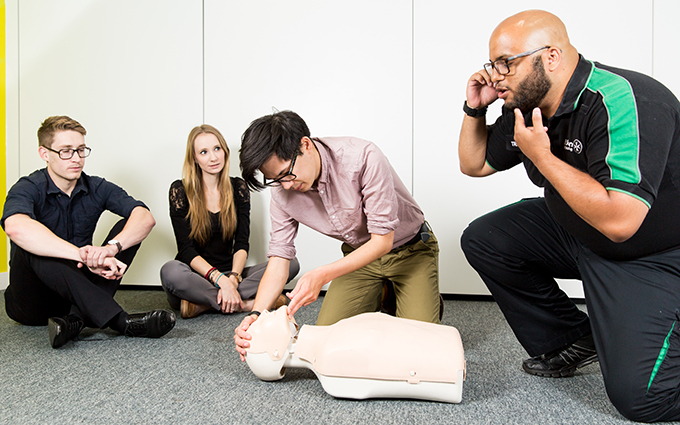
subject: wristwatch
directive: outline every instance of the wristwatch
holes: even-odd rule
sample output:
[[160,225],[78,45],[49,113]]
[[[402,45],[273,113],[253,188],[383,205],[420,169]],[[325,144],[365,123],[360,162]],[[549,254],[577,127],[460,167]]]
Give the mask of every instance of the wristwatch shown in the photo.
[[467,101],[464,101],[463,109],[466,114],[471,117],[481,117],[485,116],[487,111],[487,107],[485,107],[478,109],[472,108],[468,106]]
[[118,240],[114,239],[107,241],[107,245],[115,245],[117,248],[118,253],[120,253],[122,250],[122,246]]
[[232,275],[236,277],[238,283],[240,283],[242,282],[242,278],[240,274],[237,272],[232,271],[226,274],[227,277],[233,276]]

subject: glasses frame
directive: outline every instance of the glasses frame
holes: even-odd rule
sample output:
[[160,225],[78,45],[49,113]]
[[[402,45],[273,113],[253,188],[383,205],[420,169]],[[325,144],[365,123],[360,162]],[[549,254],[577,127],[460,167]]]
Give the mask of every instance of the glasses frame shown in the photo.
[[[58,154],[59,158],[63,160],[67,160],[72,158],[77,151],[79,158],[85,158],[89,156],[91,152],[91,148],[86,146],[78,148],[75,149],[71,148],[58,150],[58,151],[48,147],[44,148],[48,150]],[[70,152],[70,155],[67,154]],[[82,155],[81,153],[82,150]]]
[[282,176],[275,179],[270,180],[263,176],[263,183],[265,186],[272,187],[280,186],[283,183],[292,181],[296,179],[297,175],[293,173],[293,169],[295,165],[296,160],[299,154],[296,152],[292,160],[291,165],[287,173]]
[[[501,59],[491,62],[485,63],[484,68],[487,73],[491,78],[494,69],[498,75],[506,75],[510,73],[509,62],[519,58],[525,57],[533,54],[542,50],[547,49],[551,47],[552,46],[548,45],[541,47],[518,54],[507,58]],[[498,67],[497,63],[503,63],[505,67],[506,71],[502,72]]]

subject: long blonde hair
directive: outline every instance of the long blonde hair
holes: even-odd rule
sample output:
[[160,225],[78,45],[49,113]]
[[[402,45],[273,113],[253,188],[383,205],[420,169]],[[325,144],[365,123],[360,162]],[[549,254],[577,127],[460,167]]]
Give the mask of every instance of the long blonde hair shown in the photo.
[[232,237],[236,229],[237,219],[232,187],[229,175],[229,167],[230,151],[222,134],[212,126],[204,124],[192,129],[188,137],[182,175],[182,180],[189,205],[189,210],[187,217],[190,221],[191,228],[190,237],[195,240],[201,245],[205,245],[211,237],[211,224],[210,213],[207,207],[201,168],[195,160],[194,143],[198,135],[207,133],[214,135],[225,153],[225,164],[219,175],[218,182],[218,187],[220,195],[220,205],[219,218],[222,230],[222,236],[224,240]]

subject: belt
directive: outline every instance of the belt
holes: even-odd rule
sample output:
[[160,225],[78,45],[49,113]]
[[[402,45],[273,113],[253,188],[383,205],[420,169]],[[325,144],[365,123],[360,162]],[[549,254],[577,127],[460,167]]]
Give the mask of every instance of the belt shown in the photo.
[[420,241],[424,241],[425,242],[429,239],[431,235],[430,236],[431,229],[427,222],[423,222],[423,223],[414,237],[410,240],[401,246],[407,246],[415,244]]

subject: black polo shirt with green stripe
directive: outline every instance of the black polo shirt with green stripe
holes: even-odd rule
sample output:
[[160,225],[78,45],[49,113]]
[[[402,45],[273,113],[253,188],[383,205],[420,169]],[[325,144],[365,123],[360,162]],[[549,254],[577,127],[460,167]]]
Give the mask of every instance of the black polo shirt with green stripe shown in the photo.
[[[552,153],[574,167],[589,174],[609,190],[622,192],[641,200],[651,209],[638,232],[625,243],[614,243],[578,217],[532,163],[521,152],[514,142],[514,112],[504,108],[501,116],[489,129],[486,158],[488,164],[496,170],[501,171],[523,163],[532,182],[545,189],[545,198],[550,211],[559,223],[593,252],[610,259],[632,259],[674,248],[680,246],[680,104],[675,96],[659,82],[647,76],[636,72],[614,68],[586,60],[581,56],[556,114],[543,124],[548,127]],[[530,126],[531,114],[526,114],[525,119]]]

